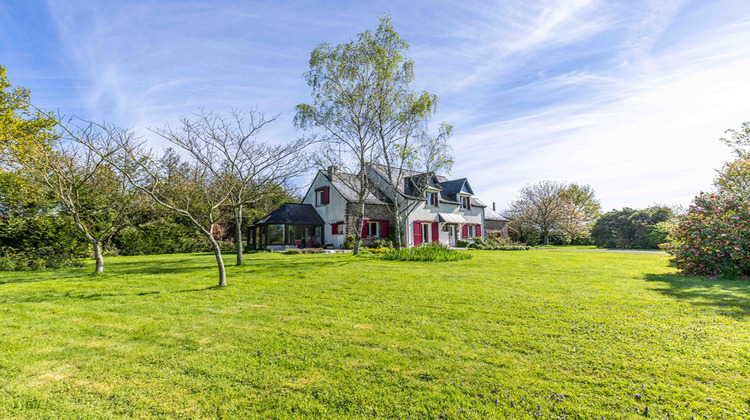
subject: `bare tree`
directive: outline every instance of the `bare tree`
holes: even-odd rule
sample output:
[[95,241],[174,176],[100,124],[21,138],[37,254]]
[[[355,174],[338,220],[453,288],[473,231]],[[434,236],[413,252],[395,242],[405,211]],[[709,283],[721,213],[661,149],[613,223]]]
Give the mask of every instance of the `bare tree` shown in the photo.
[[231,208],[234,221],[237,265],[243,264],[243,250],[242,231],[243,209],[247,206],[263,200],[270,191],[268,186],[272,184],[285,185],[293,178],[309,169],[309,160],[304,154],[305,149],[315,141],[314,137],[299,139],[290,143],[274,145],[260,140],[258,136],[263,128],[276,120],[277,116],[266,118],[264,114],[254,110],[244,113],[234,111],[226,116],[213,112],[202,112],[194,114],[192,118],[182,118],[178,129],[166,128],[153,131],[159,135],[188,153],[196,163],[202,166],[215,182],[222,184],[221,190],[227,192],[226,205]]
[[133,214],[137,207],[136,203],[144,198],[129,186],[125,178],[112,167],[104,156],[96,152],[94,148],[107,147],[109,130],[96,124],[75,124],[72,119],[65,121],[58,117],[57,125],[63,133],[58,141],[50,147],[43,145],[18,156],[17,161],[23,168],[59,199],[65,211],[73,218],[75,225],[92,247],[95,261],[95,273],[101,273],[105,270],[101,243],[130,222],[129,216]]
[[545,245],[549,244],[549,235],[556,229],[560,229],[566,218],[568,205],[563,195],[566,185],[553,181],[544,181],[522,187],[516,200],[511,203],[507,214],[512,221],[516,220],[522,224],[532,226],[538,230]]
[[[426,129],[420,129],[406,124],[401,129],[407,131],[401,134],[379,135],[380,158],[383,164],[381,168],[386,176],[386,193],[395,200],[392,208],[396,235],[396,246],[399,250],[402,246],[403,232],[407,231],[405,224],[410,214],[424,202],[424,195],[428,187],[430,178],[439,173],[449,173],[454,161],[449,142],[453,127],[445,123],[440,125],[440,132],[436,135],[430,135]],[[406,194],[405,183],[409,182],[409,194]]]
[[219,286],[226,286],[226,273],[219,244],[214,235],[215,226],[222,216],[221,207],[227,202],[230,192],[223,188],[226,184],[216,177],[210,169],[194,159],[183,163],[178,155],[171,148],[159,156],[141,137],[136,137],[132,131],[114,126],[108,127],[96,125],[108,132],[105,141],[98,143],[84,139],[80,139],[85,146],[119,170],[135,189],[147,195],[157,204],[190,220],[208,240],[214,251],[219,273]]

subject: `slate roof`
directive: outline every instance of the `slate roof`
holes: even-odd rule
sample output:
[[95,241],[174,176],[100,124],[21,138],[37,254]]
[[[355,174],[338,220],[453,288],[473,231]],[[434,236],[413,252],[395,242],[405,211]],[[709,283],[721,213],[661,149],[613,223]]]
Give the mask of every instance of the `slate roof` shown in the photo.
[[[356,202],[358,198],[359,178],[357,175],[353,174],[337,172],[331,178],[326,171],[320,171],[348,202]],[[370,204],[390,205],[392,202],[388,197],[373,184],[365,199],[365,203]]]
[[480,200],[474,197],[471,197],[471,205],[472,207],[476,207],[487,208],[487,205]]
[[[428,177],[432,178],[429,182],[429,186],[438,190],[440,202],[455,204],[460,204],[457,195],[466,184],[469,192],[473,195],[473,191],[465,178],[450,180],[446,177],[434,174],[407,170],[403,170],[403,176],[401,182],[397,183],[398,179],[398,169],[394,168],[391,180],[391,184],[397,184],[397,188],[398,192],[407,198],[418,199],[423,198],[416,196],[414,187],[415,181],[424,182],[419,178]],[[371,165],[371,168],[384,179],[388,179],[386,166],[380,165]],[[483,207],[487,207],[484,203],[472,197],[471,201],[472,206]],[[436,184],[433,180],[437,180]]]
[[488,208],[486,209],[485,210],[485,220],[487,220],[509,222],[509,220],[496,212]]
[[277,224],[293,224],[316,225],[322,225],[325,223],[313,206],[309,204],[286,203],[260,220],[256,225]]

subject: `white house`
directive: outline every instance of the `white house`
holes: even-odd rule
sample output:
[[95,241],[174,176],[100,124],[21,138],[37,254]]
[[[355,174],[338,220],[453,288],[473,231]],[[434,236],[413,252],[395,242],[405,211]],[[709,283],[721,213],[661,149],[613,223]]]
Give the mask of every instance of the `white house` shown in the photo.
[[334,167],[318,171],[300,204],[286,204],[256,223],[253,236],[257,244],[277,249],[288,247],[331,245],[335,248],[342,248],[347,235],[352,235],[355,228],[361,229],[363,240],[367,243],[376,238],[387,238],[394,234],[393,205],[397,206],[406,217],[403,239],[408,246],[418,246],[423,243],[436,242],[455,247],[458,240],[485,236],[485,204],[476,198],[467,178],[450,179],[431,173],[409,172],[389,182],[386,167],[371,164],[366,170],[364,178],[369,184],[369,192],[365,199],[364,221],[361,226],[354,226],[360,178],[356,174],[341,173]]

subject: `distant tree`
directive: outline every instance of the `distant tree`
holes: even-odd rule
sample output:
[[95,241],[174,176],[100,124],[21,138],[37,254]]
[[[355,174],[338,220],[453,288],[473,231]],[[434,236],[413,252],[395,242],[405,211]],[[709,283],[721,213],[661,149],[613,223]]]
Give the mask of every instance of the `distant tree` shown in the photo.
[[739,130],[730,129],[725,132],[730,134],[729,138],[721,138],[720,140],[726,144],[732,149],[732,153],[738,158],[734,161],[726,162],[720,170],[717,170],[718,176],[714,181],[714,185],[718,190],[745,197],[750,197],[750,122],[745,122]]
[[[413,127],[431,113],[434,108],[435,97],[425,92],[418,94],[413,93],[408,86],[413,77],[413,63],[403,55],[408,45],[402,41],[393,27],[388,16],[382,16],[375,32],[369,30],[359,34],[357,40],[335,46],[325,43],[319,45],[312,51],[310,59],[310,71],[304,76],[312,91],[313,101],[309,104],[301,104],[296,107],[295,125],[304,129],[316,128],[321,130],[326,144],[321,150],[319,161],[322,166],[332,165],[357,176],[341,178],[340,182],[347,182],[356,195],[356,211],[354,217],[354,254],[360,252],[361,232],[359,228],[363,223],[366,199],[374,188],[368,179],[366,171],[367,165],[381,160],[383,149],[396,150],[390,146],[403,143],[404,136],[413,134]],[[406,148],[401,151],[410,153],[410,149]]]
[[562,197],[565,202],[564,216],[561,225],[561,229],[572,242],[577,243],[582,243],[588,240],[589,232],[593,224],[601,215],[601,206],[599,201],[595,197],[595,191],[589,186],[572,183],[563,189],[562,193]]
[[561,228],[566,217],[568,207],[563,195],[566,188],[564,184],[552,181],[543,181],[538,183],[522,187],[516,200],[510,204],[510,208],[506,213],[512,223],[532,227],[538,231],[544,244],[548,245],[551,233]]
[[25,155],[40,148],[49,147],[56,137],[55,127],[56,121],[52,113],[40,111],[31,104],[29,91],[21,87],[13,87],[7,76],[7,70],[4,66],[0,66],[0,162],[7,164],[12,163],[16,157]]
[[664,232],[664,225],[659,223],[674,221],[675,213],[671,208],[664,206],[653,206],[646,209],[638,210],[630,208],[625,208],[608,212],[601,216],[593,225],[590,235],[593,242],[596,246],[610,248],[657,248],[661,241],[667,240],[664,236],[655,233]]
[[54,264],[51,260],[60,263],[69,262],[70,258],[86,255],[88,244],[74,225],[71,218],[61,216],[60,203],[48,189],[42,187],[32,179],[31,174],[19,167],[13,170],[0,170],[0,254],[7,252],[29,255],[46,259],[48,264]]
[[274,121],[276,117],[266,118],[264,114],[254,110],[246,113],[234,112],[226,116],[212,112],[202,112],[195,114],[190,118],[182,118],[178,129],[169,128],[153,130],[159,135],[188,153],[194,161],[205,169],[215,181],[223,185],[222,190],[228,193],[226,204],[232,211],[237,265],[243,264],[243,212],[245,208],[265,199],[271,185],[283,185],[309,168],[309,160],[304,154],[305,149],[314,142],[314,138],[302,138],[286,144],[275,144],[259,139],[258,136],[263,128]]
[[729,138],[721,138],[720,140],[729,146],[734,154],[740,159],[746,160],[750,159],[750,122],[744,122],[739,130],[730,129],[725,132],[730,134]]
[[718,176],[714,181],[714,185],[717,189],[725,192],[750,198],[750,159],[744,159],[740,158],[733,161],[725,163],[722,169],[718,170]]

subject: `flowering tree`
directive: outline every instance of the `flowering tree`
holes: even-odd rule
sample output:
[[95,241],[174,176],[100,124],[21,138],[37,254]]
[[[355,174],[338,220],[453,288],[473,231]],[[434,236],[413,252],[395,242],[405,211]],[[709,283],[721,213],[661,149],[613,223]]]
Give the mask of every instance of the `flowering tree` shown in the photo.
[[675,228],[673,241],[662,247],[674,256],[673,263],[686,274],[733,277],[750,275],[750,200],[722,192],[718,194],[703,193],[696,197],[687,214],[681,216]]

